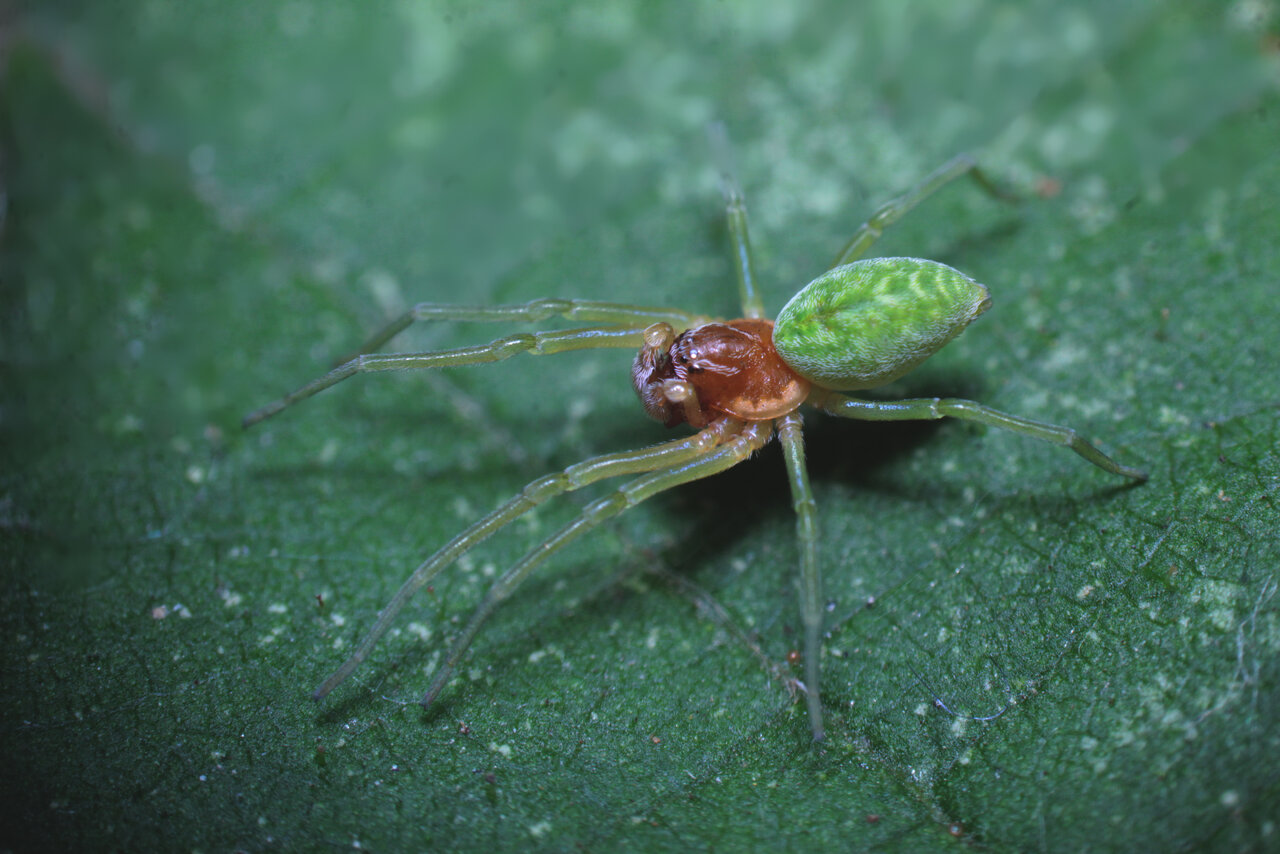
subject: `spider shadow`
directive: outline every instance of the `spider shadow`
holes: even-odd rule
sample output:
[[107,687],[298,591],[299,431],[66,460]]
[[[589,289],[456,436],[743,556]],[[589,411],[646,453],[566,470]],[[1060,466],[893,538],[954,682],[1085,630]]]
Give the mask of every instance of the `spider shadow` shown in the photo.
[[[770,520],[793,515],[792,494],[780,444],[774,440],[750,460],[716,476],[687,484],[655,501],[660,512],[679,519],[692,532],[668,548],[667,563],[677,570],[704,565],[726,555],[740,542],[744,531],[753,530]],[[935,421],[872,422],[838,418],[805,409],[806,464],[812,483],[838,482],[856,489],[883,491],[888,487],[878,473],[925,444],[943,426],[946,419]],[[982,390],[961,378],[933,377],[927,387],[903,387],[903,393],[883,400],[921,396],[943,389],[961,396],[977,395]]]
[[[694,577],[698,567],[713,565],[740,544],[743,533],[792,514],[792,501],[780,444],[774,440],[751,459],[713,477],[686,484],[652,500],[657,513],[683,532],[649,558],[685,577]],[[816,480],[836,479],[868,486],[877,470],[924,443],[938,426],[935,422],[901,422],[897,424],[843,421],[812,413],[806,420],[806,440],[811,476]],[[584,595],[571,607],[566,603],[529,628],[528,634],[506,640],[483,652],[487,659],[500,660],[521,656],[506,647],[513,644],[536,649],[560,637],[597,631],[582,624],[597,624],[599,632],[632,609],[632,598],[644,594],[613,579],[593,583],[583,579],[598,570],[570,557],[565,568],[575,587],[585,584]],[[398,696],[421,688],[407,675],[433,654],[436,643],[412,644],[369,663],[364,687],[327,700],[317,711],[319,719],[329,723],[342,722],[382,693],[384,685]],[[537,573],[524,583],[517,595],[534,601],[565,602],[565,596],[555,590],[565,573]],[[639,447],[653,442],[653,432],[636,430],[632,424],[619,422],[619,429],[601,443],[621,447]],[[424,713],[433,719],[448,714],[454,693],[447,691]],[[359,476],[376,477],[376,473],[359,470]],[[636,571],[634,565],[621,575]]]
[[[883,422],[843,419],[806,409],[804,427],[806,464],[812,484],[832,485],[901,501],[956,502],[973,500],[964,496],[969,484],[956,479],[900,482],[882,474],[925,445],[941,430],[966,430],[976,432],[992,429],[950,419]],[[688,484],[656,500],[660,512],[679,518],[692,532],[667,548],[666,562],[678,572],[712,564],[737,548],[744,534],[781,518],[794,518],[789,480],[779,442],[773,441],[751,460],[714,477]],[[871,394],[864,398],[888,401],[911,398],[941,396],[981,400],[986,389],[970,372],[933,372],[922,381],[895,383],[893,395]],[[1033,502],[1041,517],[1069,519],[1078,511],[1079,499],[1060,492],[1049,494],[990,495],[984,498],[992,515],[1002,519],[1001,504],[1024,506]],[[1102,501],[1132,489],[1135,482],[1101,485],[1089,494]]]

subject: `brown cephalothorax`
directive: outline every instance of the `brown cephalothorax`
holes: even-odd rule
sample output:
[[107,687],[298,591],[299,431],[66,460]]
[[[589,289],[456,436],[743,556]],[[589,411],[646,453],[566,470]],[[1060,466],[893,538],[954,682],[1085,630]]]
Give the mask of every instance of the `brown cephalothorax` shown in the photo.
[[772,420],[795,410],[805,399],[811,386],[780,358],[772,342],[773,321],[745,318],[730,321],[704,324],[687,330],[677,336],[670,324],[658,323],[645,330],[645,342],[635,358],[632,371],[634,386],[648,414],[670,427],[686,422],[698,430],[717,419],[728,415],[745,421]]

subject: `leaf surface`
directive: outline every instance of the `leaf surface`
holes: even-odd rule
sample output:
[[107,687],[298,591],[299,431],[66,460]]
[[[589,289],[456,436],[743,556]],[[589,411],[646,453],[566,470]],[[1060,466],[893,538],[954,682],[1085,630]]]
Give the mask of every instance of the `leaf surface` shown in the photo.
[[[971,3],[934,4],[566,4],[51,3],[17,12],[0,97],[8,210],[3,232],[0,482],[3,672],[5,848],[247,849],[360,845],[377,849],[952,850],[958,837],[999,850],[1267,848],[1277,805],[1277,491],[1279,158],[1274,24],[1213,3]],[[549,296],[617,300],[733,314],[733,278],[705,125],[726,121],[751,215],[758,270],[771,312],[820,271],[872,209],[964,149],[1025,198],[1011,207],[959,182],[894,226],[872,253],[936,258],[991,287],[994,308],[886,395],[957,395],[1078,429],[1153,478],[1128,490],[1061,448],[958,424],[868,425],[809,417],[807,443],[820,513],[828,621],[823,674],[829,741],[813,747],[802,707],[786,692],[787,652],[800,645],[793,517],[777,448],[723,476],[653,499],[557,557],[508,600],[429,714],[414,704],[443,648],[496,574],[607,489],[590,489],[532,513],[424,591],[358,674],[321,707],[308,700],[419,559],[528,481],[588,456],[661,441],[670,434],[644,419],[626,380],[630,354],[611,351],[532,358],[449,372],[357,377],[242,435],[241,415],[318,374],[414,301],[503,303]],[[396,339],[404,349],[465,346],[512,330],[444,323]]]

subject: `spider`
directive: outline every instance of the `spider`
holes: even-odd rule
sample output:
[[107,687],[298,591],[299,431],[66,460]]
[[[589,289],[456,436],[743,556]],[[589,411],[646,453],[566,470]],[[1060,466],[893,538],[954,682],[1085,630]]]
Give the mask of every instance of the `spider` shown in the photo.
[[[647,414],[670,427],[687,423],[694,434],[641,449],[597,456],[532,481],[522,491],[446,543],[412,572],[346,661],[312,693],[320,701],[359,667],[416,591],[469,550],[543,502],[610,477],[632,476],[631,480],[589,505],[572,521],[534,547],[494,582],[432,676],[421,704],[426,708],[436,699],[487,619],[533,570],[579,536],[658,493],[722,472],[748,459],[776,436],[783,449],[799,540],[801,614],[804,631],[804,680],[797,683],[805,698],[813,739],[825,738],[819,679],[823,614],[815,501],[807,473],[799,409],[803,403],[837,417],[874,421],[960,418],[1008,430],[1067,447],[1103,471],[1141,483],[1148,475],[1112,459],[1071,429],[1001,412],[969,400],[933,397],[886,401],[862,400],[839,393],[878,387],[899,378],[950,341],[991,305],[987,288],[949,266],[920,258],[861,258],[889,225],[945,185],[966,174],[993,195],[1001,193],[965,154],[952,159],[902,195],[881,206],[855,232],[827,271],[800,290],[773,320],[767,320],[753,270],[745,204],[731,167],[723,128],[710,131],[718,162],[743,316],[723,321],[680,310],[572,299],[541,299],[520,305],[472,306],[420,303],[375,335],[349,360],[297,390],[245,416],[245,429],[347,378],[364,372],[449,367],[499,361],[520,353],[540,355],[590,348],[637,348],[631,380]],[[598,325],[572,329],[514,334],[479,346],[415,353],[383,354],[376,352],[415,321],[538,322],[557,316]]]

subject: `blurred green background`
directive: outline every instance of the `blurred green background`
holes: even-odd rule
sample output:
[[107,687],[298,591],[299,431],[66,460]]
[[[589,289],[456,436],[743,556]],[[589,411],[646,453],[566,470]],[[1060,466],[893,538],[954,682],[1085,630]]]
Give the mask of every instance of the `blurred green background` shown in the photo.
[[[3,568],[0,843],[4,849],[833,850],[1266,850],[1280,847],[1278,444],[1280,395],[1279,12],[1274,2],[507,2],[59,2],[6,8],[0,105],[5,213],[0,274],[0,564]],[[735,291],[705,126],[719,117],[733,138],[769,311],[820,271],[869,211],[957,152],[969,151],[1025,199],[1002,205],[963,181],[931,200],[878,243],[875,254],[931,256],[989,285],[996,306],[950,347],[881,395],[953,394],[1076,428],[1153,479],[1130,490],[1060,448],[959,424],[871,425],[809,417],[809,453],[820,510],[828,606],[824,694],[829,740],[818,748],[782,680],[798,640],[794,524],[777,448],[729,474],[652,500],[556,558],[504,606],[430,714],[413,704],[446,643],[494,574],[604,491],[587,489],[523,520],[424,591],[361,671],[321,707],[308,699],[420,558],[535,476],[586,457],[668,438],[643,416],[628,383],[629,354],[606,350],[446,372],[359,377],[243,435],[242,414],[311,378],[413,301],[516,302],[544,296],[628,300],[732,315]],[[449,324],[413,330],[396,344],[414,350],[486,341],[507,329]]]

